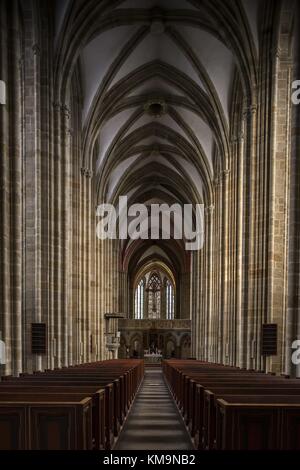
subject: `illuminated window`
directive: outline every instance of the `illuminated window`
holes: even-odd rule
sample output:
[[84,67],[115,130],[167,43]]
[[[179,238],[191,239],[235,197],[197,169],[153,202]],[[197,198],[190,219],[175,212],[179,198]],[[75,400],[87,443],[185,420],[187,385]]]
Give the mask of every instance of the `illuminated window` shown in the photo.
[[174,291],[173,286],[169,280],[167,280],[166,285],[166,318],[170,320],[173,319],[174,319]]
[[161,280],[158,274],[155,272],[150,275],[147,289],[148,293],[148,317],[151,319],[159,319],[161,311]]
[[142,279],[138,285],[135,292],[135,319],[143,319],[144,313],[144,280]]

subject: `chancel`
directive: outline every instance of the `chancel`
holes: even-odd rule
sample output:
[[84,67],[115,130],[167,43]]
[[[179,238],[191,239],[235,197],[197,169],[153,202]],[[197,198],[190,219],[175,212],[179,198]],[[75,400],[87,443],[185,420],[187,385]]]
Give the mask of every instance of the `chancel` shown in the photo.
[[0,449],[175,450],[300,449],[300,370],[298,349],[300,326],[300,191],[299,0],[0,0],[0,303]]

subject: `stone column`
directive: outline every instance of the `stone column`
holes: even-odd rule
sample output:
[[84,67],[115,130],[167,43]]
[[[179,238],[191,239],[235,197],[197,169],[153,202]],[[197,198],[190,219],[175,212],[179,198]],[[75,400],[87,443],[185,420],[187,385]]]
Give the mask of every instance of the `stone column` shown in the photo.
[[[1,340],[5,341],[6,351],[6,366],[0,366],[1,374],[12,374],[12,363],[10,317],[10,235],[10,176],[9,133],[9,109],[7,95],[6,99],[6,104],[0,106],[0,192],[1,218],[0,231],[1,235],[0,272],[1,287],[0,292],[1,297],[0,322]],[[0,54],[0,65],[1,75],[0,79],[4,81],[7,87],[9,74],[8,67],[8,29],[7,6],[6,2],[0,2],[0,41],[1,45]],[[8,95],[9,91],[7,88],[7,93]]]
[[[289,234],[288,247],[289,251],[288,266],[288,290],[286,327],[285,342],[285,368],[284,372],[293,376],[300,377],[300,364],[292,364],[292,354],[295,350],[292,347],[293,342],[300,339],[300,265],[299,261],[300,257],[300,192],[299,184],[300,178],[300,162],[299,158],[300,150],[300,105],[293,103],[291,111],[291,149],[290,172],[290,188],[289,204],[290,208],[289,219]],[[292,81],[300,80],[300,37],[299,14],[300,13],[299,2],[297,2],[294,27],[294,40]]]
[[237,253],[236,268],[236,320],[237,324],[236,327],[237,331],[236,342],[237,353],[236,360],[236,365],[242,367],[246,367],[245,356],[245,349],[244,334],[245,330],[244,325],[244,319],[242,305],[243,291],[242,293],[243,283],[242,281],[243,277],[243,223],[244,177],[244,120],[243,120],[240,133],[238,137],[237,144],[237,197],[236,201],[237,207],[237,244],[236,249]]
[[219,177],[216,177],[214,183],[214,199],[216,203],[215,209],[212,215],[214,222],[213,250],[213,278],[214,288],[213,309],[212,332],[212,354],[211,354],[213,362],[219,362],[219,343],[220,339],[219,330],[220,325],[219,324],[220,307],[219,300],[219,284],[220,280],[219,265],[220,240],[219,231],[219,214],[220,210],[219,203],[219,188],[220,186]]
[[[194,258],[194,271],[191,286],[191,292],[194,294],[192,300],[192,312],[195,317],[195,327],[196,333],[194,338],[195,344],[195,349],[192,344],[192,356],[198,358],[203,359],[206,338],[205,337],[205,325],[203,321],[205,314],[204,296],[203,294],[205,289],[204,272],[204,257],[205,259],[204,251],[204,247],[203,249],[192,253],[192,257]],[[191,337],[193,344],[193,336],[192,339]]]
[[269,357],[267,361],[267,369],[276,372],[282,372],[282,364],[285,364],[285,351],[284,343],[286,323],[287,298],[286,294],[287,284],[287,262],[288,216],[289,208],[288,193],[289,183],[288,179],[291,149],[290,145],[291,127],[291,85],[292,77],[291,72],[292,62],[288,48],[275,51],[273,70],[273,83],[275,76],[280,78],[273,84],[274,90],[273,103],[274,109],[272,127],[272,138],[271,161],[272,174],[270,175],[271,187],[269,218],[269,256],[268,303],[269,321],[277,323],[278,327],[278,347],[277,356]]
[[[191,314],[191,345],[192,349],[191,353],[194,358],[197,354],[197,345],[200,339],[200,335],[199,332],[200,328],[199,326],[200,320],[197,309],[196,303],[197,287],[195,281],[196,257],[195,252],[191,252],[190,264],[191,270],[190,275],[191,293],[189,303]],[[186,287],[184,283],[184,291],[185,293]],[[187,304],[185,302],[185,309],[187,308]],[[184,316],[186,319],[186,314]]]
[[223,293],[223,289],[222,285],[224,272],[222,263],[223,259],[222,253],[223,243],[223,234],[222,230],[223,226],[223,206],[224,202],[223,197],[223,180],[221,172],[218,178],[217,187],[218,209],[216,212],[217,235],[216,242],[216,259],[217,267],[216,276],[217,276],[216,280],[218,292],[217,299],[217,314],[216,329],[217,327],[216,335],[217,345],[216,343],[217,357],[217,362],[223,363],[224,357],[224,318]]
[[[26,157],[24,166],[25,198],[24,213],[26,221],[25,238],[25,246],[26,258],[24,274],[25,278],[25,325],[26,343],[25,350],[27,371],[42,370],[42,356],[32,355],[31,348],[31,323],[43,321],[41,297],[42,283],[42,248],[41,244],[43,232],[42,219],[42,188],[43,178],[41,162],[41,137],[42,127],[41,104],[42,95],[41,84],[42,47],[36,29],[37,25],[32,9],[29,13],[29,20],[26,24],[25,33],[26,38],[25,53],[26,58],[24,79],[25,83],[24,104],[26,117],[24,130],[25,134],[24,148]],[[44,197],[49,196],[44,193]],[[44,269],[49,269],[46,265]]]
[[61,352],[61,366],[69,366],[69,337],[72,337],[72,330],[71,313],[69,310],[71,290],[70,289],[70,246],[71,248],[70,233],[71,220],[70,213],[71,209],[70,204],[70,126],[69,122],[70,116],[70,111],[65,104],[61,109],[61,171],[60,173],[61,179],[61,264],[62,269],[61,276]]
[[9,5],[5,2],[0,3],[0,23],[1,27],[0,36],[1,43],[0,58],[1,79],[6,83],[7,94],[6,103],[0,105],[0,149],[1,159],[0,176],[1,184],[0,188],[1,198],[1,272],[0,276],[1,282],[1,304],[0,323],[1,339],[5,342],[6,350],[6,365],[2,368],[4,373],[17,375],[23,370],[22,357],[23,342],[22,305],[23,266],[22,243],[23,229],[22,206],[22,194],[23,184],[22,173],[23,151],[23,135],[22,131],[23,109],[22,93],[23,89],[23,77],[22,73],[23,63],[21,59],[21,45],[22,41],[20,21],[20,13],[17,0],[13,0]]
[[256,321],[255,323],[256,307],[255,300],[257,281],[257,276],[259,272],[259,267],[257,264],[256,252],[258,239],[256,231],[257,229],[256,223],[257,199],[257,166],[256,143],[256,106],[250,106],[245,112],[247,135],[245,160],[247,165],[246,170],[247,178],[245,196],[245,210],[246,222],[244,230],[245,242],[246,250],[245,248],[244,271],[245,275],[244,280],[244,309],[243,314],[247,332],[247,340],[245,345],[247,352],[247,368],[254,368],[253,346],[255,338]]
[[206,296],[207,301],[206,308],[206,317],[207,331],[206,333],[207,337],[207,341],[205,355],[210,362],[213,358],[212,354],[213,350],[213,341],[214,337],[213,326],[213,306],[212,302],[213,296],[213,236],[214,232],[213,227],[213,221],[214,205],[211,205],[206,208],[205,215],[206,213],[205,238],[206,255],[207,263],[206,267],[207,271],[207,275]]
[[222,307],[221,309],[223,320],[223,347],[222,349],[223,363],[228,364],[230,363],[230,353],[229,349],[230,339],[230,312],[228,308],[228,298],[230,285],[229,272],[229,249],[228,249],[230,225],[229,220],[229,188],[230,184],[229,180],[230,174],[230,169],[225,169],[221,175],[223,180],[222,189],[222,199],[223,199],[221,220],[222,228],[222,272],[221,276],[222,280],[222,292],[221,303]]
[[12,16],[11,25],[12,29],[11,34],[12,42],[10,46],[13,56],[11,60],[9,85],[12,91],[14,102],[13,107],[10,111],[11,125],[11,172],[12,185],[11,194],[11,232],[10,234],[12,242],[11,247],[11,265],[12,269],[11,273],[13,281],[11,288],[11,299],[12,307],[11,311],[13,364],[12,362],[12,368],[15,375],[19,374],[23,370],[22,357],[22,350],[23,346],[22,335],[22,289],[23,285],[22,278],[23,263],[22,254],[22,236],[23,230],[22,207],[22,194],[23,190],[22,167],[23,163],[22,146],[22,120],[23,116],[22,101],[22,84],[21,84],[23,64],[21,60],[21,52],[20,47],[22,38],[20,31],[18,2],[13,0],[10,7]]

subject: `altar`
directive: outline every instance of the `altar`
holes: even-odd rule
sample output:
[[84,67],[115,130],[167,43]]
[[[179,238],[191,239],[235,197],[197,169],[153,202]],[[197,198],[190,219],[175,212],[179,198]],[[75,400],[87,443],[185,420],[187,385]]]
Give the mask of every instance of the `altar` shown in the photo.
[[161,363],[163,357],[162,354],[156,353],[145,353],[144,355],[144,359],[145,363],[151,364],[156,363]]
[[180,358],[190,358],[191,319],[178,319],[174,320],[160,319],[153,320],[147,319],[120,319],[118,323],[118,330],[121,332],[119,354],[119,358],[140,358],[145,360],[145,363],[155,363],[160,364],[163,359]]

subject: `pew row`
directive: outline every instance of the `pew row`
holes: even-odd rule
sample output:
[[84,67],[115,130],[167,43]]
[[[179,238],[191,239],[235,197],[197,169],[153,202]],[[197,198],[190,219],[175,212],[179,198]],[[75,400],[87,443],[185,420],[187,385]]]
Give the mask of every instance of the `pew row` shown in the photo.
[[[283,450],[300,449],[300,379],[291,379],[286,376],[281,376],[227,366],[207,363],[200,361],[169,360],[163,362],[163,370],[166,380],[193,440],[196,448],[200,450],[230,450],[253,449]],[[289,426],[293,426],[296,432],[291,432]],[[243,438],[239,437],[242,432]]]
[[[130,408],[144,375],[144,362],[139,360],[111,360],[80,365],[30,374],[22,374],[18,377],[6,376],[1,378],[0,387],[0,435],[6,435],[5,439],[0,439],[0,450],[43,449],[69,450],[84,449],[111,449],[118,435]],[[16,426],[19,431],[15,433]],[[34,414],[37,409],[39,414]]]

